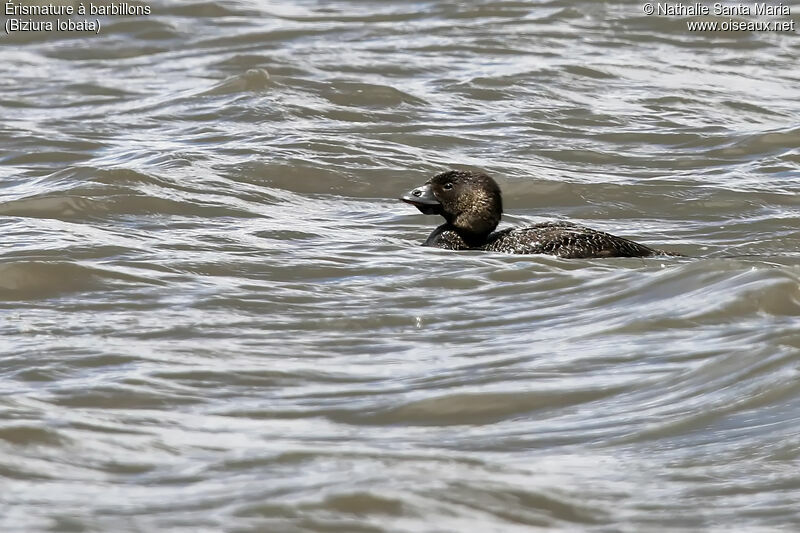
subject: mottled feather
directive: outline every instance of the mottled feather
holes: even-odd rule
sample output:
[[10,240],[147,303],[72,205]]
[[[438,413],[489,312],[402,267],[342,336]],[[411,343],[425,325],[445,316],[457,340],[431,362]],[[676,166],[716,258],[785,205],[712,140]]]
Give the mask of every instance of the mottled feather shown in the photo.
[[[499,188],[494,180],[486,174],[466,171],[447,171],[434,176],[424,186],[403,197],[404,201],[414,204],[424,212],[434,212],[444,217],[447,222],[436,228],[423,245],[453,250],[479,250],[517,254],[547,254],[565,258],[642,257],[657,255],[681,255],[676,253],[655,249],[628,239],[568,222],[544,222],[521,228],[510,228],[494,231],[502,216],[502,200]],[[423,192],[425,204],[421,206]]]

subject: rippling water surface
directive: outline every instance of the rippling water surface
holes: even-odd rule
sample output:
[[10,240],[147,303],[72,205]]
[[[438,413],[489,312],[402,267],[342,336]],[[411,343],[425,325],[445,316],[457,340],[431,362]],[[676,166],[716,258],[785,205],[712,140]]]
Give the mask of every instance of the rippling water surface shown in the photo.
[[[690,33],[685,19],[644,15],[638,2],[505,1],[503,2],[152,1],[148,17],[105,17],[100,36],[52,32],[4,35],[0,41],[0,229],[0,530],[17,531],[521,532],[526,531],[795,531],[800,529],[800,213],[799,37],[796,33]],[[506,225],[564,218],[684,254],[689,258],[576,260],[435,250],[418,246],[438,221],[397,201],[398,195],[449,167],[483,169],[496,176],[505,193]]]

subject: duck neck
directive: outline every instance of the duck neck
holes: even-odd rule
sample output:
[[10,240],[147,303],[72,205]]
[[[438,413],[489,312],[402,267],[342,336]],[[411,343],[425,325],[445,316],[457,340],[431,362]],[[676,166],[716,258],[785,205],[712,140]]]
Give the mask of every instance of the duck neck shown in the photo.
[[479,246],[485,243],[488,237],[496,228],[500,220],[501,214],[489,211],[485,211],[481,213],[463,213],[447,221],[454,231],[458,233],[462,238],[470,247]]
[[461,238],[468,247],[471,248],[479,247],[485,244],[491,231],[487,232],[473,232],[461,228],[453,227],[453,229]]

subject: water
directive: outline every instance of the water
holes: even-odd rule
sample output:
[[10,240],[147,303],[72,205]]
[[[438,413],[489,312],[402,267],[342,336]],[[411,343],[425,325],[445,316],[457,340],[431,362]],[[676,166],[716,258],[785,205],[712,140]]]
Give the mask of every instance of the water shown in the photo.
[[[0,47],[0,179],[0,530],[15,531],[342,531],[351,532],[536,531],[792,531],[800,529],[800,387],[800,295],[798,37],[795,32],[691,33],[683,19],[644,15],[638,2],[268,2],[155,2],[147,17],[103,17],[101,35],[48,32],[3,35]],[[438,222],[396,199],[437,171],[451,167],[484,169],[497,178],[505,194],[506,225],[564,218],[690,256],[686,258],[578,260],[435,250],[417,246]]]

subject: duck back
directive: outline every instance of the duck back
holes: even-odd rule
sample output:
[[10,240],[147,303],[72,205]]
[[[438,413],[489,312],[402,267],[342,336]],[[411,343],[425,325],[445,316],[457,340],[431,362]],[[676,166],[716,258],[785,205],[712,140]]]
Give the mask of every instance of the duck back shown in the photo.
[[618,257],[645,257],[669,253],[651,248],[633,241],[607,233],[567,222],[546,222],[523,228],[509,228],[494,232],[488,237],[486,243],[479,248],[488,251],[519,254],[547,254],[567,258]]

